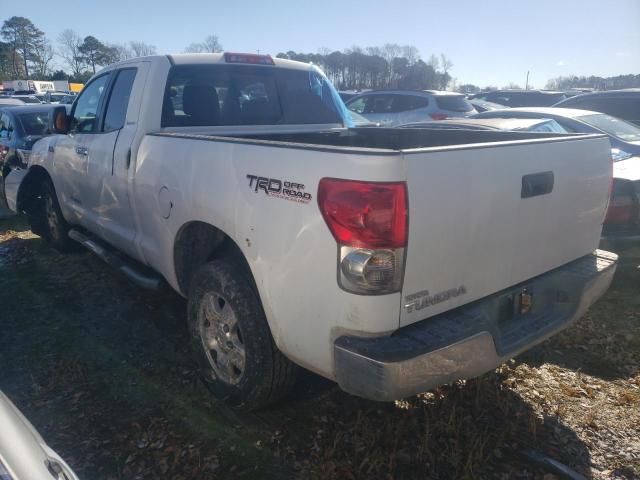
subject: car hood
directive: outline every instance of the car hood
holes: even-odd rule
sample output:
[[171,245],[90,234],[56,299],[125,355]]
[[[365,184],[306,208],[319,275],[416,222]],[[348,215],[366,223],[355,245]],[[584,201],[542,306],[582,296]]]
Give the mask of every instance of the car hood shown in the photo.
[[613,166],[613,174],[614,178],[619,178],[634,181],[640,180],[640,157],[635,156],[626,160],[615,162]]

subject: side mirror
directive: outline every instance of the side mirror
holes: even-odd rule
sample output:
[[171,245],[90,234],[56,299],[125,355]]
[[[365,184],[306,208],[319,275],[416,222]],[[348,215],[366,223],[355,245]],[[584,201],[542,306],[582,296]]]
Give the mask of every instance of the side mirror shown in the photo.
[[52,126],[51,131],[58,134],[67,134],[70,129],[70,123],[66,108],[63,106],[58,106],[53,109],[52,116]]

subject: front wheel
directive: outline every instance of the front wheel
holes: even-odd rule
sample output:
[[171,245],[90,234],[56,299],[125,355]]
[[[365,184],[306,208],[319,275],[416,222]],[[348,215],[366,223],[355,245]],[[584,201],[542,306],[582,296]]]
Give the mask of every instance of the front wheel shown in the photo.
[[200,268],[191,283],[188,301],[188,318],[193,350],[200,365],[204,380],[215,395],[233,406],[243,410],[255,410],[276,402],[289,392],[293,386],[298,368],[278,350],[273,340],[259,299],[242,267],[228,260],[214,260]]

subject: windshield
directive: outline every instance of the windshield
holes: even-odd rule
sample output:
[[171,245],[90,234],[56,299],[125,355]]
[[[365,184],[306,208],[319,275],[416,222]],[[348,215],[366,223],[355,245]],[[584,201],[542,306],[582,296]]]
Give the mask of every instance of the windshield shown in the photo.
[[48,112],[32,112],[28,113],[19,114],[18,117],[25,133],[28,136],[41,136],[47,134],[48,122]]
[[50,101],[53,102],[58,102],[62,100],[67,95],[63,94],[54,94],[50,95]]
[[604,114],[593,114],[577,117],[577,119],[594,127],[599,129],[608,134],[625,141],[632,142],[640,141],[640,129],[634,125],[623,120]]
[[193,126],[330,124],[351,125],[344,104],[331,84],[318,69],[304,70],[238,65],[180,65],[173,68],[169,76],[164,102],[162,123],[164,127]]
[[474,110],[474,108],[468,100],[464,96],[460,95],[444,95],[442,96],[436,96],[436,102],[439,108],[443,110],[447,110],[457,112],[468,112]]
[[22,97],[14,97],[17,98],[25,103],[37,103],[35,104],[41,103],[39,99],[34,96],[26,96]]

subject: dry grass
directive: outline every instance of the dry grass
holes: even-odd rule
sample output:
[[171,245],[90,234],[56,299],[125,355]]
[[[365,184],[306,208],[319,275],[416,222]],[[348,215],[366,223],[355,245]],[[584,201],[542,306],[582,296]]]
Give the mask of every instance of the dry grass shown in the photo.
[[395,404],[379,404],[347,396],[330,383],[306,374],[292,398],[268,412],[239,416],[213,401],[197,380],[188,350],[183,301],[174,296],[147,294],[132,286],[88,254],[61,257],[44,246],[18,218],[0,221],[0,292],[1,314],[0,361],[4,368],[0,387],[12,396],[50,442],[86,478],[279,478],[342,479],[553,478],[521,456],[522,449],[533,448],[571,467],[591,479],[640,478],[640,273],[631,259],[622,265],[612,290],[574,327],[481,379],[456,383]]

